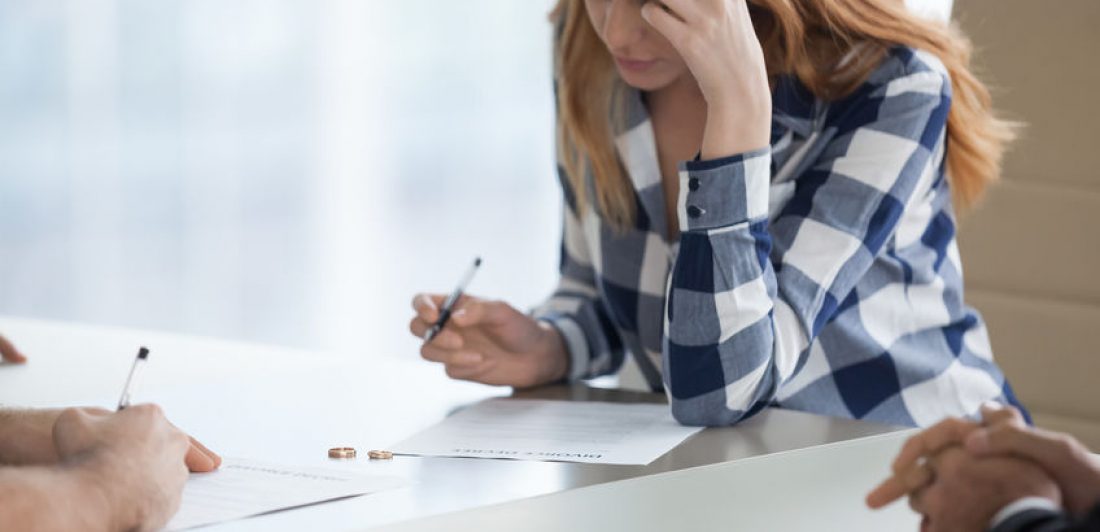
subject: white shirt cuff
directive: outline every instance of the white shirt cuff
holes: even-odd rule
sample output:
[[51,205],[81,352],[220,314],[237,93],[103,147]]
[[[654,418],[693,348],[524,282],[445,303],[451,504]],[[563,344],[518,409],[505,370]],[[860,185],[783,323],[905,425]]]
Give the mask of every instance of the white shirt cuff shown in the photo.
[[1041,497],[1025,497],[1015,501],[1004,507],[998,512],[994,516],[990,523],[989,529],[995,528],[1014,515],[1027,510],[1044,510],[1056,512],[1061,512],[1062,510],[1059,506],[1049,499]]
[[567,382],[576,382],[582,379],[588,372],[590,354],[586,338],[583,329],[571,318],[564,316],[557,316],[552,319],[544,319],[560,332],[565,342],[570,358],[570,369],[567,378]]

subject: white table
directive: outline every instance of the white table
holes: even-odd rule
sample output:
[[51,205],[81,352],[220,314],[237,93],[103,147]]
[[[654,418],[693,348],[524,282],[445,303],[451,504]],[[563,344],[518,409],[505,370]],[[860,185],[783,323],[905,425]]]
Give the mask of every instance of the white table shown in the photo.
[[417,532],[439,530],[500,530],[521,529],[525,532],[590,530],[595,531],[812,531],[841,530],[849,532],[918,531],[920,518],[900,502],[880,512],[871,512],[863,505],[863,495],[882,478],[882,463],[887,465],[908,432],[898,432],[781,453],[590,486],[493,506],[420,519],[386,528],[394,532]]
[[[391,461],[330,461],[324,453],[330,447],[384,448],[441,419],[452,409],[486,397],[512,395],[512,390],[447,380],[440,368],[411,355],[407,361],[391,357],[367,358],[299,351],[124,329],[2,318],[0,330],[32,358],[26,366],[0,366],[0,404],[43,407],[94,405],[114,408],[137,347],[146,344],[152,351],[135,402],[158,402],[174,422],[224,455],[291,464],[315,465],[406,477],[412,485],[397,490],[222,524],[218,530],[317,530],[392,527],[403,530],[452,529],[676,529],[817,530],[825,521],[846,530],[916,529],[916,517],[900,504],[877,514],[862,508],[862,495],[886,472],[888,461],[906,434],[891,427],[771,408],[739,426],[703,431],[647,467],[473,459],[398,457]],[[523,392],[514,395],[569,400],[664,401],[661,395],[562,386]]]

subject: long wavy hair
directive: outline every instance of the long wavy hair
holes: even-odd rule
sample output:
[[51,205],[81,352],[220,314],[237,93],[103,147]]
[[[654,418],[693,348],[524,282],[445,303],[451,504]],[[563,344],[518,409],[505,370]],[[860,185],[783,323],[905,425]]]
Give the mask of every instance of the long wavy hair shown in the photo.
[[[902,0],[748,0],[756,34],[762,45],[768,76],[773,86],[779,76],[792,75],[817,97],[827,101],[840,99],[854,91],[881,62],[891,47],[902,45],[931,52],[944,63],[951,79],[953,98],[947,122],[947,171],[955,205],[963,209],[973,206],[990,183],[998,179],[1004,147],[1015,137],[1016,124],[999,118],[993,109],[989,91],[970,69],[971,44],[957,28],[910,13]],[[572,186],[579,213],[590,201],[584,179],[591,169],[597,210],[619,230],[632,225],[635,207],[632,186],[614,148],[612,122],[623,113],[623,82],[619,79],[611,56],[590,22],[583,0],[559,0],[550,17],[560,32],[555,47],[555,78],[558,102],[558,154]]]

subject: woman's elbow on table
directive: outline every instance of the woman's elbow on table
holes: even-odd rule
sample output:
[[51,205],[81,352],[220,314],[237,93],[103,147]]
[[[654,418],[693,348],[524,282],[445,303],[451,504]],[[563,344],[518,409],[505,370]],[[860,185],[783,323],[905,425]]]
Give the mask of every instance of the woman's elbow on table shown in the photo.
[[720,389],[710,394],[686,399],[681,399],[670,393],[670,404],[673,417],[678,423],[687,426],[718,427],[735,425],[758,413],[767,403],[763,401],[755,400],[741,408],[732,408],[725,402],[725,395]]

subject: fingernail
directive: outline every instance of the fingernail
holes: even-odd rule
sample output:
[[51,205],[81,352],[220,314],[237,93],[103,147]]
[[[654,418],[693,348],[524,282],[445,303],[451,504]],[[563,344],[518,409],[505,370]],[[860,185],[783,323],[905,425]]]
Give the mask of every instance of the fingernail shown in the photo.
[[436,307],[432,299],[428,295],[424,295],[420,297],[430,309],[434,310],[437,308]]
[[977,429],[967,436],[965,443],[966,448],[971,452],[975,454],[983,454],[987,452],[989,448],[989,440],[988,431],[981,429]]

